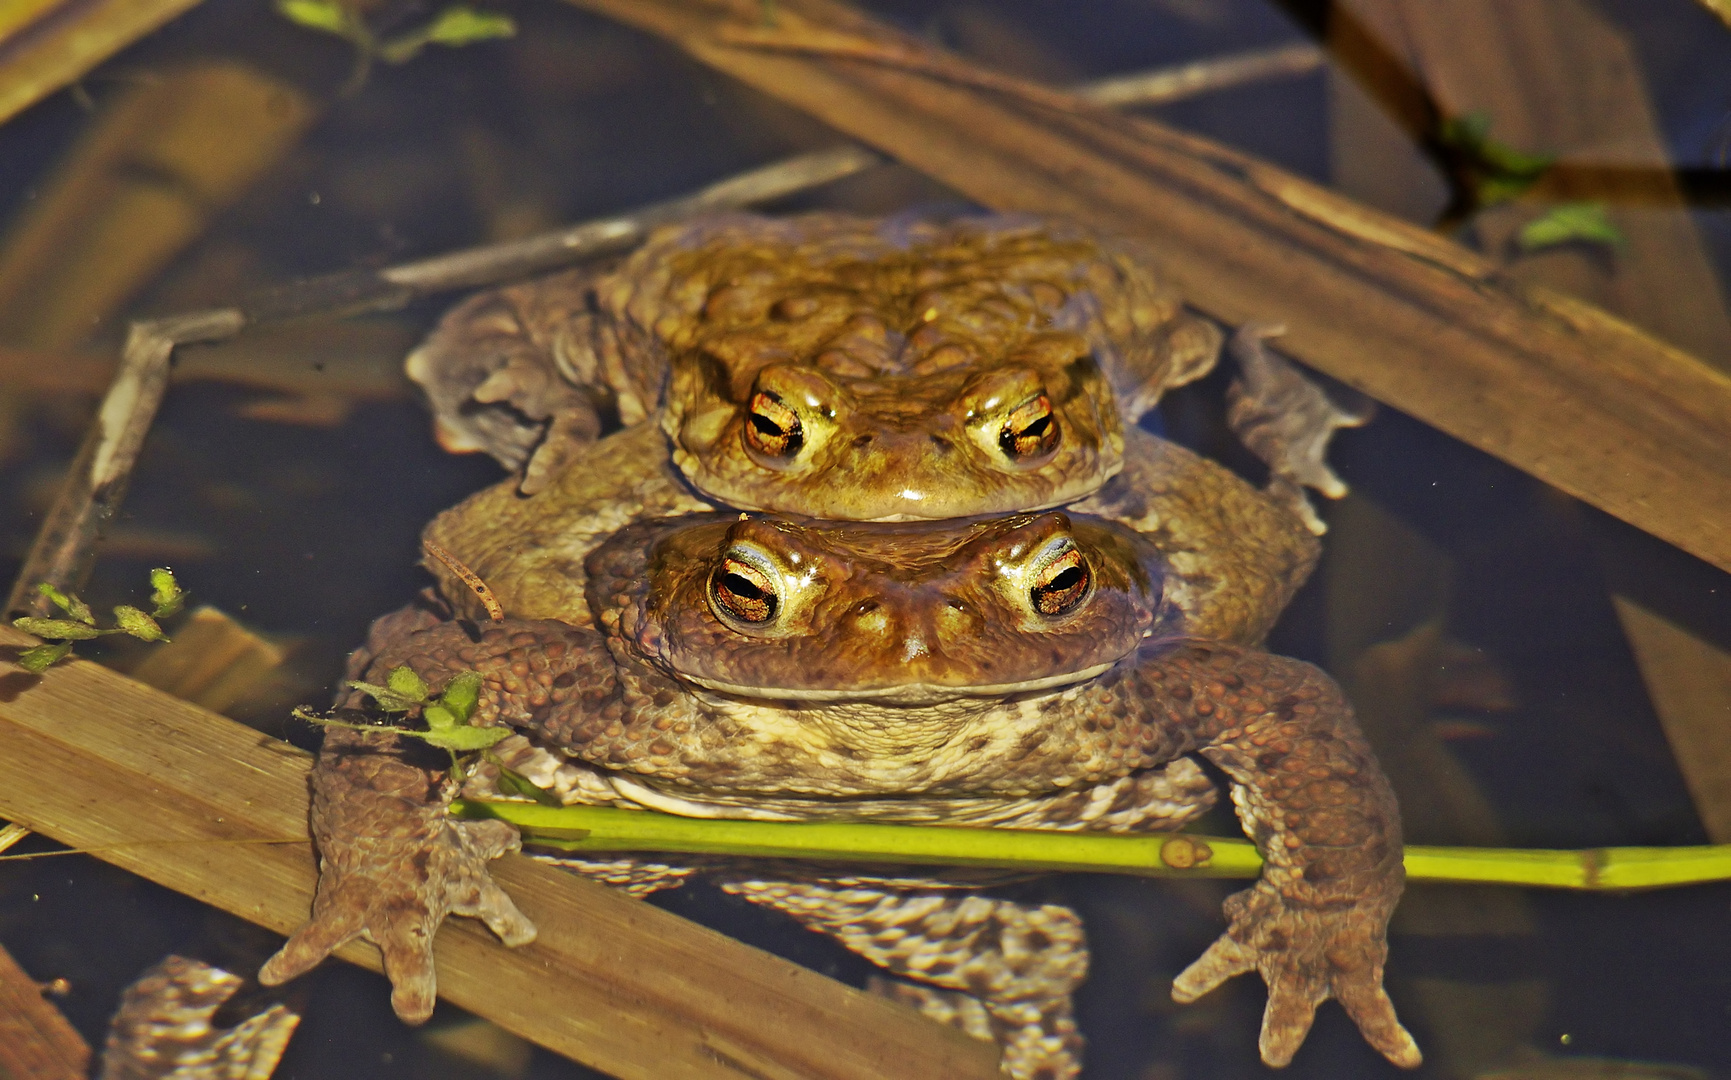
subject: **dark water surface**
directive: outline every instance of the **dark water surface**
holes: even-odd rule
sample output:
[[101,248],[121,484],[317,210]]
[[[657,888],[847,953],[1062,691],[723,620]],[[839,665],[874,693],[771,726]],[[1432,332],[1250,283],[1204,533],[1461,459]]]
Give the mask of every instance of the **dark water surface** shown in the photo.
[[[1556,847],[1707,842],[1611,605],[1612,587],[1731,647],[1731,578],[1415,421],[1385,408],[1371,426],[1340,437],[1332,458],[1356,494],[1324,511],[1333,524],[1323,567],[1277,628],[1272,648],[1326,665],[1361,701],[1403,695],[1417,704],[1382,727],[1432,795],[1407,802],[1409,840]],[[662,45],[549,0],[504,4],[521,28],[515,41],[430,51],[400,68],[380,65],[353,97],[336,94],[350,68],[347,46],[291,27],[259,0],[213,0],[95,72],[83,85],[97,111],[140,79],[190,57],[237,57],[302,87],[325,111],[307,138],[136,297],[93,331],[89,349],[112,349],[125,317],[215,305],[296,276],[392,262],[515,235],[673,195],[782,154],[836,141],[821,125],[688,62]],[[417,533],[433,514],[501,475],[491,461],[443,454],[407,388],[372,394],[337,386],[353,407],[318,424],[259,419],[262,391],[229,382],[176,383],[153,430],[124,512],[85,595],[99,608],[136,600],[147,568],[170,562],[197,598],[294,647],[277,699],[240,710],[242,720],[309,746],[314,739],[285,706],[325,701],[368,622],[421,589]],[[1622,896],[1414,887],[1395,925],[1389,989],[1431,1060],[1422,1076],[1469,1076],[1546,1058],[1637,1058],[1731,1076],[1731,884]],[[1094,944],[1094,974],[1079,998],[1092,1080],[1198,1080],[1262,1075],[1254,1044],[1264,991],[1252,977],[1183,1009],[1168,1001],[1171,978],[1218,934],[1224,885],[1069,876],[1030,887],[1083,912]],[[83,856],[0,863],[0,940],[36,978],[71,980],[64,1011],[96,1044],[121,987],[169,951],[249,972],[279,944],[272,935]],[[866,5],[905,26],[1017,73],[1063,83],[1300,39],[1320,18],[1319,6],[1243,0],[1104,0],[1080,4],[904,1]],[[248,1003],[287,999],[305,1018],[278,1076],[594,1076],[541,1050],[477,1064],[392,1018],[383,979],[334,962],[276,994],[248,992]],[[1637,47],[1669,151],[1681,166],[1712,168],[1731,135],[1731,33],[1687,0],[1608,0],[1602,7]],[[0,387],[0,571],[10,580],[90,413],[94,395]],[[1329,86],[1321,74],[1209,94],[1157,114],[1325,183],[1331,177]],[[84,106],[63,92],[0,128],[0,214],[13,215],[53,182],[51,169],[91,122]],[[708,888],[689,887],[655,902],[858,984],[868,967],[833,943]],[[953,193],[904,169],[884,169],[786,204],[883,212],[955,200]],[[1331,1003],[1287,1075],[1306,1078],[1395,1076]],[[1219,374],[1168,399],[1157,422],[1168,435],[1255,474],[1224,432]],[[371,342],[412,340],[450,303],[447,297],[373,320]],[[1705,205],[1695,215],[1720,271],[1731,272],[1731,213]],[[305,328],[271,331],[273,363],[310,363]],[[385,4],[374,17],[416,23],[437,5]],[[443,1006],[432,1027],[461,1042],[467,1017]],[[35,837],[13,851],[52,850]],[[1431,632],[1443,653],[1417,646]]]

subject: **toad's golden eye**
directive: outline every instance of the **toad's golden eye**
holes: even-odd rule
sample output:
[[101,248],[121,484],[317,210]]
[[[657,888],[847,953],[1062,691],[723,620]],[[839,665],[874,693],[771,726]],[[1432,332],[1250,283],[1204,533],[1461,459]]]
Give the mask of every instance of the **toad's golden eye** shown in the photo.
[[727,555],[712,577],[712,601],[728,615],[745,623],[756,624],[766,623],[775,617],[779,606],[774,585],[768,576],[750,563]]
[[1080,551],[1072,546],[1042,566],[1036,575],[1030,591],[1033,607],[1043,615],[1053,617],[1065,614],[1076,608],[1087,595],[1091,582],[1091,571]]
[[1058,444],[1060,436],[1059,426],[1048,397],[1042,393],[1026,401],[1010,413],[999,436],[999,444],[1004,453],[1013,460],[1023,460],[1049,454]]
[[774,394],[760,391],[753,393],[743,435],[750,446],[765,454],[776,457],[791,457],[798,453],[804,441],[802,425],[796,413]]

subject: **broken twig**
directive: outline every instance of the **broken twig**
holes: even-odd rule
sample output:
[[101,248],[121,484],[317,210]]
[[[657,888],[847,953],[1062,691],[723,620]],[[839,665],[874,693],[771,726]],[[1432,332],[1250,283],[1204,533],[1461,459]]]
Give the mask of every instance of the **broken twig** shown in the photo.
[[72,465],[68,479],[40,529],[7,601],[7,610],[47,615],[46,600],[33,592],[42,581],[68,593],[81,587],[94,560],[94,546],[122,499],[141,445],[161,402],[175,346],[230,337],[251,323],[336,311],[353,312],[394,308],[418,295],[497,282],[629,248],[659,224],[709,210],[743,206],[784,196],[858,171],[883,160],[869,150],[843,147],[794,157],[729,179],[690,195],[534,238],[471,249],[378,271],[354,271],[298,282],[244,302],[241,306],[135,322],[130,330],[120,367]]
[[1092,82],[1075,88],[1077,95],[1095,104],[1116,107],[1134,107],[1166,104],[1205,93],[1269,79],[1305,75],[1322,68],[1328,59],[1325,51],[1308,41],[1265,49],[1239,53]]
[[73,462],[70,474],[38,533],[7,602],[7,612],[24,611],[38,615],[50,614],[50,600],[36,589],[43,582],[66,594],[81,589],[94,557],[94,545],[122,499],[138,455],[166,388],[171,357],[176,345],[231,336],[244,326],[244,318],[234,310],[214,310],[133,323],[119,368]]
[[44,999],[43,988],[25,973],[4,948],[0,946],[0,1076],[48,1080],[83,1080],[91,1052],[80,1035],[54,1006]]

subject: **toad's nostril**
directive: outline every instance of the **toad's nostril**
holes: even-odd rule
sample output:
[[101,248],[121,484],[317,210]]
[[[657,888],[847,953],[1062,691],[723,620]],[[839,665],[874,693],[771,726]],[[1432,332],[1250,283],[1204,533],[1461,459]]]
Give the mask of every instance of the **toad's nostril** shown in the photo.
[[877,601],[867,600],[856,604],[850,613],[852,625],[860,633],[875,636],[882,636],[888,633],[891,628],[891,622],[888,615]]
[[862,449],[868,446],[874,442],[874,435],[867,433],[855,437],[852,444],[857,449]]
[[977,638],[982,628],[981,619],[966,601],[958,597],[945,597],[941,605],[936,609],[934,623],[938,640],[952,643],[967,639]]

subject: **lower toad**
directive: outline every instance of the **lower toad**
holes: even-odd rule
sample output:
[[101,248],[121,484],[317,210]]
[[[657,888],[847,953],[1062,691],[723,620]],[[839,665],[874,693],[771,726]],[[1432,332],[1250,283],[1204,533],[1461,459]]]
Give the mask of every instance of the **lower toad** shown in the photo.
[[[844,817],[1120,831],[1175,827],[1207,802],[1193,753],[1226,772],[1242,822],[1267,862],[1260,882],[1227,901],[1228,931],[1175,981],[1174,997],[1189,1002],[1235,974],[1259,970],[1270,990],[1261,1043],[1264,1061],[1283,1066],[1305,1037],[1318,1003],[1335,996],[1374,1047],[1400,1066],[1417,1066],[1420,1055],[1381,987],[1387,921],[1403,885],[1399,820],[1393,797],[1336,685],[1312,665],[1198,635],[1185,607],[1169,596],[1166,559],[1148,537],[1107,519],[1054,512],[965,522],[854,525],[711,513],[630,524],[586,558],[586,618],[520,618],[478,624],[416,609],[380,621],[370,645],[369,680],[405,664],[436,692],[464,670],[483,676],[478,723],[509,726],[575,771],[574,798],[719,816]],[[314,916],[263,969],[264,982],[287,980],[362,933],[380,945],[400,1016],[424,1020],[435,998],[431,937],[446,913],[481,916],[509,945],[530,941],[534,929],[487,874],[486,861],[517,846],[509,826],[448,818],[452,786],[439,763],[389,733],[331,730],[314,776],[313,826],[322,861]],[[1003,1045],[1005,1072],[1023,1080],[1076,1076],[1079,1067],[1068,996],[1086,970],[1079,926],[1066,908],[1021,906],[926,882],[831,872],[773,879],[737,872],[730,887],[834,935],[891,972],[897,995]]]

